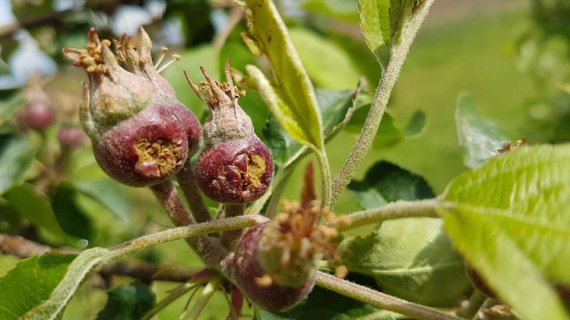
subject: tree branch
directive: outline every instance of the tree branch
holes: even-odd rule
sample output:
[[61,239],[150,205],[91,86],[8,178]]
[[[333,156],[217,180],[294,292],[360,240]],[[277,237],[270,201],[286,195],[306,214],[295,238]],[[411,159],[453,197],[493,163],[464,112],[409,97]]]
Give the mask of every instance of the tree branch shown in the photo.
[[[194,275],[203,269],[196,268],[184,268],[166,265],[158,265],[152,264],[142,261],[113,262],[102,269],[99,274],[105,278],[116,275],[128,277],[139,280],[144,283],[155,281],[186,282]],[[79,254],[81,251],[70,248],[55,248],[29,240],[19,236],[4,234],[0,234],[0,252],[18,257],[23,259],[41,255],[47,253],[70,254]]]

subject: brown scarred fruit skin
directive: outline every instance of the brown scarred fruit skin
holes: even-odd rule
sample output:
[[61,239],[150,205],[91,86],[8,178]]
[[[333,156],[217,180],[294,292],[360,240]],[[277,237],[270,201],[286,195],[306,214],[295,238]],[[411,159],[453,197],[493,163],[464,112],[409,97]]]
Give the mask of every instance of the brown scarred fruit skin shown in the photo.
[[287,310],[299,304],[311,291],[314,286],[316,277],[316,272],[301,286],[295,287],[279,286],[274,283],[268,286],[259,285],[256,280],[264,276],[264,272],[259,262],[258,255],[258,245],[263,235],[263,231],[268,223],[264,223],[251,228],[245,232],[236,248],[232,264],[232,272],[235,283],[248,299],[257,305],[268,310],[279,311]]
[[204,124],[204,138],[205,146],[196,164],[196,175],[200,189],[209,197],[217,202],[231,204],[241,204],[253,201],[261,197],[270,187],[274,171],[271,153],[265,144],[255,135],[253,125],[251,120],[238,103],[240,96],[231,78],[229,60],[225,67],[226,82],[220,82],[213,80],[205,70],[201,68],[203,74],[207,81],[197,86],[188,78],[189,83],[195,94],[203,100],[209,107],[210,113]]
[[[100,40],[94,29],[90,30],[88,34],[89,42],[86,49],[63,49],[64,55],[74,61],[74,65],[85,68],[88,75],[88,82],[80,108],[80,116],[82,126],[92,142],[94,155],[101,168],[111,177],[120,182],[131,186],[140,187],[154,185],[167,180],[182,168],[190,156],[198,150],[201,143],[202,133],[200,123],[191,111],[178,101],[171,86],[157,71],[152,62],[151,50],[152,44],[148,35],[142,28],[137,36],[131,37],[124,35],[117,41]],[[110,49],[113,43],[114,51]]]
[[246,138],[219,143],[203,151],[200,156],[196,165],[198,182],[202,191],[209,197],[219,202],[226,203],[245,203],[255,200],[265,193],[270,186],[273,174],[273,160],[267,147],[255,135]]
[[[130,118],[119,123],[107,130],[102,132],[98,138],[93,140],[93,151],[96,159],[101,168],[110,176],[124,184],[137,187],[152,185],[168,179],[172,172],[178,171],[184,164],[188,156],[188,141],[185,132],[180,123],[168,109],[161,106],[154,105],[148,107]],[[156,143],[171,148],[174,159],[163,160],[169,162],[166,166],[161,167],[158,161],[144,161],[140,148]]]

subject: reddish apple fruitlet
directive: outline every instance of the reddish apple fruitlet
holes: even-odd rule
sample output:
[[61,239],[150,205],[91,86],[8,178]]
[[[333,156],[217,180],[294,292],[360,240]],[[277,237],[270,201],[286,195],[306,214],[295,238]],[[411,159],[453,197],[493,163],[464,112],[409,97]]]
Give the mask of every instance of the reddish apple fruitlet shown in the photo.
[[273,175],[273,162],[271,154],[265,145],[255,134],[251,120],[237,102],[239,96],[231,79],[229,61],[228,61],[225,68],[226,82],[220,82],[213,80],[202,67],[201,70],[208,82],[202,82],[198,88],[187,76],[189,83],[196,95],[208,104],[210,110],[210,114],[204,125],[204,137],[205,147],[200,155],[196,165],[196,174],[199,186],[204,193],[213,200],[223,203],[237,204],[250,202],[262,196],[270,187]]
[[285,310],[293,307],[303,300],[309,293],[314,285],[318,268],[319,261],[324,258],[338,264],[340,257],[336,251],[336,245],[330,241],[338,237],[337,229],[318,223],[321,216],[331,219],[332,215],[330,211],[320,208],[320,203],[314,199],[314,186],[312,178],[312,166],[309,166],[305,176],[305,182],[302,193],[300,204],[295,202],[286,202],[283,207],[283,211],[268,222],[249,229],[244,233],[237,246],[230,266],[235,283],[249,300],[264,308],[272,310]]
[[57,138],[61,146],[72,149],[82,146],[85,141],[86,137],[85,133],[82,128],[76,127],[63,127],[59,130]]
[[314,272],[308,277],[304,283],[298,286],[283,286],[273,283],[269,279],[269,283],[262,283],[266,274],[262,268],[258,258],[258,245],[263,235],[264,230],[267,224],[261,224],[247,230],[242,237],[240,243],[237,247],[234,255],[233,274],[236,284],[249,300],[257,305],[270,310],[280,311],[289,309],[301,302],[310,292],[314,285],[316,272]]
[[29,128],[35,130],[42,130],[47,128],[52,125],[55,121],[55,112],[53,107],[46,102],[32,102],[26,106],[19,112],[18,117],[18,123],[23,129]]
[[139,35],[132,37],[124,35],[118,40],[114,40],[114,52],[110,49],[111,41],[99,39],[94,29],[89,31],[87,49],[64,49],[65,56],[74,60],[74,65],[86,68],[89,83],[85,86],[84,98],[80,108],[81,123],[92,142],[95,157],[102,169],[110,176],[118,181],[131,186],[148,186],[167,180],[183,166],[189,156],[199,148],[201,137],[201,127],[194,114],[176,99],[173,89],[158,72],[152,62],[151,52],[152,44],[148,34],[141,28]]

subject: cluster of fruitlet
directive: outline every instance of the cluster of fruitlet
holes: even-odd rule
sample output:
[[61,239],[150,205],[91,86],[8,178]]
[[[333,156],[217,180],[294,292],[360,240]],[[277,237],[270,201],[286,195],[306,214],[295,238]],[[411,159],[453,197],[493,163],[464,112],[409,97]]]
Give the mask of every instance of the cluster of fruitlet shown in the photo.
[[[186,77],[194,93],[209,106],[209,115],[202,128],[194,114],[177,100],[173,89],[152,63],[150,38],[141,27],[140,33],[133,37],[124,36],[115,41],[101,40],[93,29],[88,34],[89,41],[86,49],[64,49],[65,55],[87,71],[88,79],[80,109],[81,122],[92,143],[96,161],[109,176],[122,183],[132,186],[153,186],[169,180],[182,169],[194,171],[198,188],[210,198],[229,207],[242,206],[259,198],[270,189],[274,167],[270,150],[255,134],[251,120],[239,105],[238,100],[242,93],[234,86],[230,73],[229,60],[225,68],[226,82],[215,81],[202,67],[202,72],[206,80],[197,85]],[[325,243],[337,233],[317,225],[318,202],[310,207],[296,207],[270,221],[247,230],[236,244],[228,245],[229,254],[224,261],[231,261],[218,269],[252,301],[262,307],[277,310],[290,308],[306,297],[314,284],[318,261],[322,256],[321,251],[326,249]],[[194,167],[189,160],[199,148],[203,139],[203,146]]]

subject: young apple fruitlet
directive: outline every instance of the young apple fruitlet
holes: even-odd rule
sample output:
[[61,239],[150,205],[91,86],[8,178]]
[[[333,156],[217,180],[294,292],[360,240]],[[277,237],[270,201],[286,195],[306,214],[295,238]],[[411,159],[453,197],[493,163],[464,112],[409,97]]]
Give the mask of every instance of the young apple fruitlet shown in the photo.
[[100,40],[95,30],[90,30],[88,35],[89,41],[86,49],[64,49],[65,56],[74,60],[74,65],[85,68],[88,75],[88,83],[85,87],[83,101],[80,107],[81,124],[92,141],[95,158],[103,170],[110,176],[118,181],[131,186],[148,186],[167,180],[183,166],[189,156],[198,149],[201,139],[201,127],[194,114],[176,99],[173,89],[158,72],[152,62],[151,52],[152,44],[148,35],[142,28],[137,36],[131,37],[124,35],[118,40],[113,40],[114,52],[110,49],[111,40]]
[[270,187],[273,175],[273,159],[266,145],[255,135],[253,126],[250,118],[242,109],[237,102],[240,95],[237,91],[231,78],[229,60],[225,68],[226,82],[214,81],[202,67],[201,69],[207,81],[197,86],[187,77],[189,83],[196,95],[209,105],[210,114],[204,125],[204,138],[205,146],[198,159],[196,166],[196,174],[199,186],[204,193],[212,199],[222,203],[239,204],[254,201],[263,195]]

